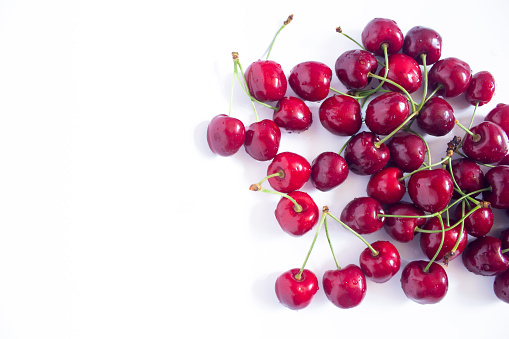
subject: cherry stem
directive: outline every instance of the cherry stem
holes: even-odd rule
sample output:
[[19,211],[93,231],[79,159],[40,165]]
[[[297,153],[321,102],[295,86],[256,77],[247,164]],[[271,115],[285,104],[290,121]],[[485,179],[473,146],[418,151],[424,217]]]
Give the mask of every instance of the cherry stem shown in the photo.
[[420,111],[426,101],[427,92],[428,82],[428,76],[426,60],[426,55],[427,54],[423,53],[421,54],[421,58],[423,66],[423,72],[424,76],[423,83],[423,94],[421,103],[418,105],[417,110],[418,111]]
[[400,85],[393,81],[389,79],[385,78],[385,79],[382,77],[377,75],[370,72],[368,73],[368,77],[372,77],[376,79],[382,80],[391,84],[395,86],[403,92],[407,97],[412,107],[412,112],[416,112],[415,103],[413,99],[410,95],[407,90]]
[[509,252],[509,248],[503,250],[501,250],[502,255],[503,254]]
[[313,248],[316,241],[319,233],[327,215],[328,210],[328,206],[324,206],[322,211],[322,215],[320,220],[311,245],[305,259],[303,264],[299,272],[295,275],[295,279],[300,280],[303,272]]
[[279,29],[273,39],[267,53],[266,60],[268,60],[273,47],[275,41],[277,37],[284,27],[286,27],[293,19],[293,14],[292,14],[288,16],[287,20],[285,20],[283,24]]
[[384,138],[377,142],[375,142],[375,147],[378,148],[379,148],[381,144],[382,144],[389,139],[400,130],[407,124],[416,116],[418,115],[418,111],[416,111],[411,114],[396,128],[387,135]]
[[357,237],[369,248],[372,253],[373,256],[378,256],[379,252],[372,247],[360,234],[351,228],[336,217],[329,212],[327,212],[327,214],[339,223],[345,228],[355,235]]
[[481,137],[479,134],[476,134],[471,131],[457,120],[455,120],[455,124],[457,125],[473,138],[473,141],[476,142],[480,141]]
[[424,269],[423,271],[426,273],[428,272],[430,267],[437,257],[443,246],[443,245],[445,238],[445,230],[443,221],[441,215],[436,216],[438,217],[442,229],[441,233],[441,241],[439,246],[436,252],[430,261]]
[[[464,214],[460,220],[459,220],[454,224],[445,229],[445,231],[449,231],[449,230],[453,229],[464,222],[465,219],[481,207],[480,205],[477,205],[471,209],[468,213]],[[428,233],[430,234],[443,232],[440,230],[428,230],[417,227],[416,227],[414,231],[416,232],[423,233]],[[441,214],[440,212],[439,214],[435,215],[429,215],[432,216],[437,216]]]
[[[477,161],[474,161],[478,164],[482,166],[487,166],[485,167],[493,168],[497,166],[495,165],[489,164],[485,164]],[[462,157],[464,158],[468,158],[468,156],[467,156],[458,150],[456,150],[455,153],[456,153]]]
[[287,194],[278,191],[270,190],[264,188],[259,184],[253,184],[248,188],[252,191],[258,192],[258,191],[262,192],[267,193],[278,195],[288,199],[294,204],[294,211],[298,213],[302,212],[303,209],[301,205],[298,204],[296,200]]
[[[458,238],[455,244],[449,253],[452,256],[459,246],[460,242],[463,237],[464,223],[465,217],[466,219],[465,212],[465,202],[463,199],[461,209],[462,207],[462,219],[460,220],[461,224],[460,230],[459,233]],[[477,209],[481,207],[478,205],[471,210],[469,214],[470,214]]]
[[276,177],[284,178],[285,175],[283,170],[281,170],[277,172],[267,176],[258,182],[259,186],[260,185],[265,181],[269,179],[269,178]]
[[338,155],[342,155],[341,154],[347,146],[351,140],[354,136],[352,136],[346,141],[348,142],[344,143],[340,150],[339,149]]
[[[357,45],[363,50],[366,51],[365,47],[358,42],[354,39],[342,31],[341,27],[337,27],[335,31],[341,34],[353,42]],[[382,67],[385,66],[382,62],[377,59],[378,64],[382,66]]]
[[338,94],[350,97],[354,99],[361,99],[365,97],[363,96],[359,96],[351,95],[347,93],[345,93],[331,87],[329,89],[334,92]]
[[[387,47],[388,49],[388,44],[386,43],[382,43],[380,47],[381,47],[384,53],[385,65],[384,77],[377,76],[377,79],[381,80],[377,87],[373,89],[359,92],[363,94],[363,96],[368,97],[382,88],[382,87],[385,82],[386,81],[390,82],[387,78],[389,70],[388,56]],[[371,74],[373,73],[368,73],[368,77]]]
[[442,164],[446,162],[450,156],[447,156],[444,158],[439,162],[434,164],[429,165],[425,165],[413,171],[398,179],[398,181],[402,181],[414,174],[422,170],[429,169]]
[[327,239],[332,255],[336,266],[338,270],[341,270],[341,268],[339,264],[335,255],[334,250],[332,246],[332,242],[331,242],[328,230],[327,223],[327,218],[325,218],[324,222],[324,226]]
[[471,119],[470,124],[469,122],[469,126],[468,128],[470,129],[472,127],[474,120],[475,115],[479,104],[479,102],[477,101],[475,106],[474,109]]
[[[229,109],[229,113],[228,116],[230,117],[231,115],[233,103],[233,97],[235,80],[237,75],[237,66],[235,62],[234,63],[234,67],[232,81],[230,95]],[[236,52],[232,52],[232,56],[234,60],[237,58],[238,58],[238,53]]]
[[438,84],[438,85],[431,93],[420,105],[421,107],[435,95],[439,90],[443,88],[443,86],[442,84]]
[[453,158],[449,157],[448,162],[449,171],[455,187],[456,187],[456,190],[462,195],[466,195],[462,191],[457,182],[453,173],[452,164],[452,159]]

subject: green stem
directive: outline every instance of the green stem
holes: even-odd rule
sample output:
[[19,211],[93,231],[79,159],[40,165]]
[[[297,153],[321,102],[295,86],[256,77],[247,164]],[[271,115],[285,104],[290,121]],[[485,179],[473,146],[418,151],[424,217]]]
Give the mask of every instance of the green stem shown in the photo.
[[351,95],[347,93],[345,93],[331,87],[329,89],[334,92],[338,94],[350,97],[357,100],[357,99],[361,99],[365,97],[363,96],[357,96]]
[[337,269],[340,270],[341,268],[338,262],[333,249],[329,234],[327,224],[327,218],[325,218],[324,222],[324,226],[327,239],[332,255]]
[[430,167],[432,166],[431,161],[432,161],[430,148],[428,144],[425,139],[424,139],[422,135],[421,135],[415,131],[411,129],[408,129],[408,132],[410,132],[418,136],[424,143],[426,147],[427,152],[428,166]]
[[445,238],[445,233],[444,224],[441,215],[436,216],[438,217],[441,225],[442,231],[441,241],[439,246],[436,252],[428,264],[424,269],[423,271],[426,273],[428,272],[430,267],[437,257],[443,246],[443,245]]
[[423,67],[423,92],[424,90],[421,103],[418,105],[417,110],[418,111],[420,111],[422,108],[426,100],[428,83],[428,76],[426,58],[426,54],[422,52],[421,56]]
[[415,103],[413,99],[405,88],[402,87],[402,86],[391,80],[386,78],[384,80],[384,78],[372,73],[368,73],[368,76],[371,77],[381,80],[383,80],[395,86],[403,92],[407,97],[412,107],[412,112],[415,112],[416,110]]
[[440,162],[430,165],[427,165],[419,168],[407,174],[398,180],[401,181],[402,181],[414,174],[422,170],[427,169],[431,169],[431,168],[442,164],[448,161],[449,156],[445,156]]
[[287,19],[279,29],[273,39],[267,53],[266,60],[269,60],[269,57],[273,47],[275,41],[277,37],[284,27],[286,27],[293,19],[293,15],[289,15]]
[[375,142],[375,147],[379,148],[381,144],[382,144],[389,139],[400,130],[409,122],[416,116],[417,116],[418,112],[416,111],[415,111],[406,118],[400,125],[378,142]]
[[476,104],[474,108],[473,114],[472,115],[471,120],[469,124],[469,128],[468,126],[469,130],[472,126],[474,121],[474,119],[478,106],[479,102],[476,102]]
[[420,105],[421,107],[430,99],[441,89],[442,89],[443,86],[440,83],[430,94]]
[[455,120],[455,124],[459,126],[462,129],[468,134],[471,136],[472,136],[474,142],[478,142],[480,140],[481,136],[478,134],[476,134],[471,131],[457,120]]
[[303,272],[308,260],[313,248],[325,219],[327,215],[328,214],[324,211],[327,210],[328,212],[328,208],[325,206],[323,209],[321,218],[320,220],[311,245],[308,252],[306,256],[303,264],[300,270],[295,277],[298,280],[300,280]]
[[258,182],[259,185],[263,184],[262,183],[270,178],[274,177],[278,177],[283,178],[284,176],[285,175],[283,170],[281,170],[277,172],[267,176]]
[[341,154],[347,146],[353,137],[352,135],[347,141],[348,142],[344,143],[340,150],[339,149],[338,155],[342,155]]
[[293,198],[287,194],[278,191],[270,190],[264,188],[259,184],[252,184],[249,189],[252,191],[258,192],[258,191],[262,192],[267,193],[278,195],[288,199],[294,204],[294,211],[298,213],[302,212],[303,210],[302,206]]
[[327,214],[339,223],[345,228],[355,235],[358,238],[369,248],[372,253],[373,256],[376,256],[380,253],[376,250],[357,232],[344,223],[329,212],[327,212]]
[[[366,51],[365,47],[358,42],[354,39],[342,31],[341,27],[337,27],[335,31],[341,34],[353,42],[363,50]],[[382,66],[382,67],[385,66],[382,62],[377,59],[378,64]]]
[[[232,112],[233,100],[234,86],[237,73],[237,65],[235,61],[234,63],[234,67],[232,81],[230,94],[229,111],[228,116],[230,117]],[[234,57],[235,59],[235,55],[238,55],[238,53],[234,52],[232,54]]]
[[502,255],[503,254],[509,252],[509,248],[501,250]]

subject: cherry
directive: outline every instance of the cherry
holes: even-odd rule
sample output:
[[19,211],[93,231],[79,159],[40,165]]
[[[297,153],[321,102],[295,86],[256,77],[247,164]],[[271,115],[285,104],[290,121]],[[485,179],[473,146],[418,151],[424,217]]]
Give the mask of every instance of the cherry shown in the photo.
[[268,166],[267,173],[269,183],[274,190],[285,193],[294,191],[299,189],[308,181],[311,174],[311,166],[307,160],[302,156],[292,152],[283,152],[276,155]]
[[[494,221],[494,216],[491,208],[487,207],[481,207],[473,212],[464,219],[464,227],[467,233],[472,236],[477,237],[481,237],[487,235],[491,231]],[[463,211],[461,206],[456,207],[455,216],[457,220],[461,219]],[[469,212],[469,210],[465,210],[465,214]]]
[[370,234],[382,228],[385,219],[377,215],[385,213],[380,203],[376,200],[370,197],[358,197],[350,201],[344,208],[340,217],[340,221],[344,223],[359,234]]
[[277,101],[281,99],[285,96],[287,89],[287,80],[283,70],[280,64],[271,60],[259,60],[252,63],[247,69],[245,73],[245,77],[250,94],[256,99],[263,102],[270,101]]
[[400,256],[398,251],[394,245],[387,241],[376,241],[370,245],[377,252],[376,256],[369,247],[361,252],[359,260],[361,270],[367,278],[377,283],[383,283],[387,281],[395,275],[399,271],[401,262]]
[[403,53],[415,59],[419,64],[423,65],[422,55],[425,55],[426,64],[429,65],[433,64],[439,60],[441,56],[442,38],[436,31],[430,28],[419,26],[415,26],[409,30],[405,36],[402,49]]
[[214,117],[210,122],[207,129],[207,140],[209,147],[213,153],[222,156],[230,156],[236,153],[244,143],[245,137],[245,128],[243,123],[238,119],[221,114]]
[[299,132],[306,131],[312,125],[312,114],[308,106],[300,98],[288,96],[278,101],[276,110],[273,115],[273,121],[281,128],[289,132]]
[[432,90],[436,90],[438,94],[444,97],[455,97],[465,92],[471,82],[472,72],[470,66],[465,62],[457,58],[449,57],[438,61],[432,66],[428,74],[428,82],[429,86]]
[[486,236],[477,238],[470,242],[464,251],[462,257],[463,263],[467,270],[477,275],[490,276],[496,275],[506,271],[509,267],[509,259],[501,253],[501,240],[493,236]]
[[349,50],[340,55],[336,61],[335,66],[335,73],[342,84],[349,89],[361,89],[365,87],[370,83],[371,79],[368,75],[368,73],[375,73],[378,67],[377,60],[373,54],[364,50],[356,49],[358,50]]
[[425,217],[420,218],[417,216],[423,216],[426,214],[412,203],[402,201],[388,206],[386,211],[387,215],[415,216],[411,218],[403,217],[386,217],[385,220],[384,228],[387,234],[397,241],[406,243],[414,240],[415,230],[418,227],[422,227],[427,221]]
[[423,164],[427,151],[426,145],[422,138],[414,133],[400,130],[390,138],[387,144],[390,154],[390,159],[393,165],[405,172],[412,172],[418,169]]
[[[317,222],[319,218],[319,210],[315,202],[307,193],[300,191],[295,191],[288,193],[288,196],[294,199],[295,203],[286,197],[281,198],[276,207],[275,214],[276,219],[283,230],[287,233],[293,236],[301,236],[311,230]],[[300,208],[297,208],[295,202],[300,206]]]
[[494,78],[492,74],[486,71],[481,71],[473,75],[469,85],[465,93],[465,97],[467,101],[472,105],[476,106],[482,106],[490,102],[495,92],[495,82]]
[[291,88],[298,96],[304,100],[311,101],[320,101],[324,99],[328,96],[330,88],[330,84],[332,76],[332,71],[328,66],[323,63],[314,61],[309,61],[300,63],[291,70],[288,80]]
[[386,165],[390,158],[389,150],[385,144],[377,144],[380,140],[378,136],[371,132],[363,131],[353,136],[345,147],[344,153],[344,157],[351,171],[359,175],[371,175],[381,170]]
[[432,97],[424,104],[416,118],[417,124],[423,131],[430,135],[437,136],[443,136],[449,133],[455,127],[455,118],[454,111],[450,104],[444,99],[440,97]]
[[329,270],[324,273],[322,283],[324,291],[328,299],[337,307],[345,309],[351,308],[359,305],[365,297],[367,288],[366,279],[361,269],[355,265],[351,264],[341,269]]
[[342,156],[337,153],[331,152],[323,152],[314,159],[311,166],[311,184],[319,190],[324,192],[332,189],[338,186],[345,181],[349,173],[348,165]]
[[500,233],[499,238],[501,241],[501,246],[502,250],[506,250],[509,249],[509,228],[506,228]]
[[487,184],[487,186],[491,186],[491,191],[483,191],[483,199],[491,204],[491,207],[499,209],[509,209],[509,166],[505,165],[501,165],[490,169],[486,172],[485,177]]
[[403,180],[399,180],[403,177],[403,173],[398,167],[387,167],[372,175],[367,185],[367,195],[383,204],[393,204],[401,200],[406,192],[406,188]]
[[447,293],[448,289],[448,280],[447,273],[441,265],[433,261],[426,272],[425,270],[428,264],[428,262],[421,260],[416,260],[407,264],[402,271],[401,278],[401,286],[406,296],[410,299],[420,304],[433,304],[437,303],[443,299]]
[[475,161],[488,164],[492,163],[496,163],[503,159],[509,150],[508,145],[509,142],[506,133],[495,123],[488,121],[484,121],[470,129],[470,133],[467,134],[462,145],[462,150],[466,156]]
[[[405,89],[408,93],[412,93],[416,91],[421,87],[422,81],[422,73],[418,63],[411,57],[405,54],[400,53],[397,53],[389,55],[388,60],[389,69],[387,74],[387,78],[398,84]],[[403,92],[398,87],[388,82],[384,82],[383,87],[391,91],[398,92]],[[385,66],[379,72],[380,77],[385,75]]]
[[387,92],[377,97],[370,101],[366,109],[365,116],[365,123],[369,130],[378,135],[388,135],[401,125],[409,115],[409,106],[408,99],[402,94],[395,92]]
[[[461,230],[461,226],[457,226],[449,230],[445,231],[443,245],[434,260],[438,261],[442,259],[446,262],[451,261],[462,253],[467,244],[467,234],[465,229]],[[434,257],[442,242],[442,232],[437,233],[421,233],[420,238],[420,247],[424,254],[430,259]],[[423,230],[434,231],[438,231],[442,230],[442,226],[438,217],[433,217],[427,222],[423,228]],[[443,220],[444,228],[448,228],[457,222],[450,219],[448,224],[447,220]],[[460,236],[459,245],[455,246]]]
[[441,168],[436,168],[438,169],[422,170],[411,175],[407,184],[407,188],[410,198],[415,205],[426,212],[434,213],[445,209],[452,197],[454,186],[453,181],[449,172]]
[[321,123],[324,128],[335,135],[344,136],[351,136],[357,133],[360,129],[362,125],[361,108],[359,102],[350,96],[342,95],[333,95],[322,102],[319,108],[319,118]]
[[392,54],[398,52],[402,48],[404,39],[403,33],[395,21],[383,18],[374,18],[366,25],[361,34],[361,40],[365,49],[377,55],[384,56],[383,45],[387,45],[387,54]]
[[497,275],[494,280],[494,284],[493,286],[494,292],[497,298],[504,302],[509,303],[509,270],[506,270],[506,271]]
[[302,309],[309,305],[311,301],[319,289],[318,280],[314,273],[306,269],[303,270],[299,280],[296,277],[300,270],[299,268],[295,268],[281,274],[276,280],[275,285],[275,292],[279,302],[288,308],[294,310]]
[[501,103],[498,104],[488,113],[484,119],[486,121],[490,121],[495,123],[499,125],[505,132],[509,137],[509,105]]
[[[458,158],[451,162],[452,171],[454,179],[459,188],[463,193],[467,194],[484,188],[484,174],[482,170],[478,164],[472,160],[468,158]],[[454,192],[453,197],[458,198],[460,197],[460,193]]]
[[246,152],[254,159],[260,161],[265,161],[273,159],[278,152],[281,136],[281,132],[279,128],[272,120],[264,119],[264,120],[257,122],[251,124],[247,130],[244,144]]

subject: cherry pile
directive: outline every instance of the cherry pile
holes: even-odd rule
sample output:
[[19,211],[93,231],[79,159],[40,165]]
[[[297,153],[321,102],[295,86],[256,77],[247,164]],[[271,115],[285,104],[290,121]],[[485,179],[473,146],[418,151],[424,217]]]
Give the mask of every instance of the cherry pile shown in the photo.
[[[458,256],[467,270],[477,275],[494,277],[493,291],[501,301],[509,302],[509,228],[493,236],[494,208],[509,211],[509,105],[500,103],[486,115],[483,121],[474,126],[474,117],[478,109],[492,100],[495,90],[495,80],[488,71],[473,72],[467,63],[455,57],[441,58],[442,38],[434,29],[420,26],[413,27],[404,35],[394,20],[374,18],[364,27],[359,43],[336,27],[337,32],[354,42],[359,47],[339,55],[334,66],[334,74],[347,89],[346,94],[331,87],[333,70],[324,63],[313,61],[298,63],[286,76],[280,64],[269,58],[276,37],[294,18],[290,15],[272,41],[265,60],[254,61],[244,72],[237,52],[232,53],[234,66],[232,88],[238,82],[253,105],[256,121],[247,127],[239,120],[229,114],[215,116],[208,125],[207,140],[212,153],[222,156],[231,156],[243,148],[254,160],[269,163],[264,178],[249,187],[252,191],[279,194],[281,198],[275,207],[275,217],[282,230],[292,236],[301,236],[315,228],[315,235],[302,267],[291,269],[281,274],[275,282],[275,293],[280,303],[291,309],[301,309],[309,305],[319,288],[318,277],[305,267],[320,230],[324,229],[337,268],[323,272],[322,285],[326,297],[337,307],[350,308],[359,305],[366,295],[366,278],[379,284],[388,281],[401,270],[401,289],[409,299],[422,304],[432,304],[441,301],[448,292],[447,265]],[[278,152],[283,131],[304,134],[313,122],[313,115],[306,102],[319,102],[318,118],[325,132],[350,138],[337,152],[327,151],[317,155],[312,162],[293,152]],[[309,180],[318,191],[341,190],[341,185],[351,174],[369,177],[365,196],[352,198],[337,217],[326,206],[318,207],[311,196],[301,189]],[[359,256],[359,263],[340,267],[334,253],[326,222],[331,219],[358,237],[367,247]],[[426,260],[415,260],[402,267],[398,250],[391,241],[367,242],[362,235],[384,231],[396,242],[407,243],[419,236],[418,243]],[[461,96],[473,109],[470,125],[465,126],[456,119],[449,99]],[[429,146],[424,138],[425,134],[442,139],[445,157],[432,164]],[[272,119],[259,120],[256,111],[257,104],[274,110]],[[452,136],[451,132],[456,125],[465,134]],[[419,101],[413,97],[420,88],[423,93]],[[288,85],[297,96],[287,96]]]

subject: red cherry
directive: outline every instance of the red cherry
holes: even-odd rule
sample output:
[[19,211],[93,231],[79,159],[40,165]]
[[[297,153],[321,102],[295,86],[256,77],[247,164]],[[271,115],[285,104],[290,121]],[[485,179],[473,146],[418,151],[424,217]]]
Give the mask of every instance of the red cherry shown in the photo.
[[379,172],[372,175],[367,185],[367,195],[383,204],[393,204],[401,200],[406,192],[405,182],[400,180],[403,176],[402,171],[396,167],[386,167]]
[[506,133],[495,123],[488,121],[484,121],[470,129],[473,135],[467,134],[462,145],[463,152],[471,159],[478,162],[489,164],[500,162],[509,151],[508,144],[509,142]]
[[329,270],[324,273],[322,282],[324,291],[328,299],[336,306],[343,309],[351,308],[359,305],[365,297],[367,286],[364,274],[358,266],[351,264],[341,269],[335,270]]
[[452,197],[454,188],[454,184],[449,172],[441,168],[419,171],[411,175],[407,185],[408,194],[413,203],[423,211],[433,213],[441,211],[447,206]]
[[414,204],[406,202],[399,202],[389,206],[386,211],[387,215],[416,216],[416,218],[394,217],[386,217],[385,220],[384,228],[387,234],[397,241],[406,243],[412,241],[414,238],[416,226],[420,228],[427,222],[427,218],[418,218],[417,216],[424,216],[425,214],[421,209],[417,208]]
[[328,66],[323,63],[314,61],[307,61],[309,62],[304,62],[297,65],[291,70],[288,80],[291,88],[298,96],[304,100],[311,101],[320,101],[324,99],[328,96],[330,88],[330,84],[332,76],[332,71]]
[[429,263],[420,259],[416,261],[412,261],[405,266],[401,275],[401,286],[406,296],[410,299],[420,304],[433,304],[437,303],[443,299],[447,293],[448,289],[448,280],[447,273],[441,265],[435,262],[431,264],[427,272],[423,271]]
[[343,157],[336,153],[332,152],[323,152],[314,159],[311,166],[311,181],[314,187],[321,191],[328,191],[338,186],[345,181],[349,174],[349,170],[346,162]]
[[307,307],[310,303],[318,290],[318,279],[314,273],[306,269],[302,271],[301,279],[296,279],[295,276],[299,273],[300,269],[294,268],[280,275],[275,282],[275,289],[276,295],[280,303],[292,310],[298,310]]
[[315,202],[307,193],[300,191],[294,191],[287,194],[292,197],[303,210],[297,211],[294,203],[289,199],[285,197],[281,198],[276,207],[275,216],[281,228],[287,233],[293,236],[301,236],[311,230],[318,221],[319,217],[319,210]]
[[371,244],[371,247],[379,253],[377,255],[373,255],[373,253],[369,247],[361,252],[359,261],[360,263],[360,268],[367,278],[377,283],[384,283],[394,276],[399,270],[401,261],[399,253],[394,245],[387,241],[378,241]]
[[[494,221],[494,216],[491,208],[482,207],[478,209],[472,213],[464,219],[464,227],[467,233],[472,236],[477,237],[481,237],[487,235],[491,231]],[[460,220],[462,217],[462,209],[461,205],[456,208],[455,215],[456,219]],[[465,209],[465,214],[469,213],[469,209]]]
[[455,97],[465,92],[469,85],[471,80],[472,74],[471,68],[468,64],[461,60],[453,57],[438,60],[431,68],[428,74],[428,83],[431,90],[435,90],[438,86],[442,86],[436,93],[445,97]]
[[493,286],[496,297],[502,301],[509,303],[509,270],[504,271],[506,272],[501,273],[495,277]]
[[301,99],[294,97],[285,97],[278,101],[277,108],[273,115],[273,121],[281,128],[289,132],[301,132],[309,129],[312,123],[312,114],[308,106]]
[[429,65],[433,64],[439,60],[441,56],[442,38],[436,31],[430,28],[419,26],[415,26],[409,30],[405,36],[402,49],[405,54],[413,58],[421,65],[423,64],[421,55],[426,54],[426,64]]
[[[466,194],[479,190],[484,188],[484,174],[482,170],[478,164],[472,160],[465,158],[458,158],[451,162],[454,179],[457,184],[462,192]],[[459,193],[455,192],[452,197],[458,198],[461,197]]]
[[404,131],[399,131],[386,143],[390,152],[390,158],[393,165],[399,168],[404,172],[412,172],[418,169],[423,164],[427,151],[426,143],[417,135],[413,133]]
[[504,103],[500,103],[495,106],[486,116],[484,120],[486,121],[490,121],[497,124],[498,125],[503,129],[508,136],[509,136],[509,105],[503,104]]
[[[408,93],[412,93],[416,91],[421,87],[422,81],[422,73],[419,64],[411,57],[405,54],[400,53],[390,54],[388,58],[389,70],[387,74],[387,78],[392,81],[403,87]],[[398,87],[386,81],[383,86],[383,87],[391,91],[398,92],[403,92]],[[379,75],[383,77],[385,74],[385,66],[379,71]]]
[[213,153],[222,156],[230,156],[236,153],[244,143],[245,137],[245,128],[243,123],[240,120],[221,114],[214,117],[210,122],[207,129],[207,140],[209,147]]
[[501,165],[493,168],[486,172],[485,177],[488,186],[491,186],[492,190],[483,192],[483,199],[489,202],[492,208],[503,209],[509,209],[509,166],[505,165]]
[[473,75],[469,85],[465,93],[465,97],[467,101],[472,105],[482,106],[491,101],[492,98],[495,93],[495,82],[494,78],[492,74],[486,71],[481,71]]
[[402,48],[404,39],[403,33],[395,21],[389,19],[379,18],[374,18],[366,25],[361,34],[362,45],[369,51],[377,55],[384,55],[382,44],[386,44],[388,54],[392,54],[397,52]]
[[273,174],[280,173],[280,176],[273,176],[268,179],[270,186],[277,191],[285,193],[291,192],[300,189],[308,181],[311,173],[311,166],[307,160],[302,156],[292,152],[283,152],[276,155],[268,166],[267,172],[267,176],[271,176]]
[[263,102],[270,101],[277,101],[281,99],[285,96],[287,89],[287,80],[281,65],[274,61],[268,60],[259,60],[252,63],[247,69],[245,73],[245,77],[250,94],[256,99]]
[[[467,234],[465,229],[460,233],[461,226],[457,226],[445,232],[443,245],[435,259],[437,261],[442,260],[447,253],[447,261],[451,261],[461,254],[467,245]],[[432,259],[436,253],[440,245],[442,237],[442,233],[421,233],[420,238],[420,245],[421,249],[428,259]],[[429,219],[423,228],[425,230],[431,230],[435,231],[442,230],[440,220],[436,217]],[[449,220],[449,224],[444,218],[444,228],[448,228],[457,222],[453,220]],[[456,244],[460,234],[461,238],[458,247],[453,253],[450,253]]]
[[371,175],[381,170],[386,165],[390,158],[390,154],[388,148],[383,144],[377,145],[376,143],[380,141],[379,137],[375,133],[365,131],[357,134],[352,137],[345,148],[344,153],[344,157],[350,170],[359,175]]
[[477,238],[470,242],[464,251],[462,257],[463,263],[467,270],[477,275],[490,276],[496,275],[506,271],[509,267],[509,259],[501,253],[501,240],[492,236],[485,236]]
[[363,50],[349,50],[340,55],[336,61],[335,66],[335,73],[342,84],[349,89],[361,89],[365,87],[370,83],[371,79],[368,75],[368,73],[375,73],[378,66],[375,56],[370,52]]
[[370,234],[382,228],[384,221],[384,217],[379,217],[378,214],[385,214],[381,204],[375,199],[368,197],[358,197],[350,201],[344,208],[340,216],[340,220],[359,234]]
[[361,107],[358,101],[346,95],[333,95],[322,102],[319,108],[319,118],[321,123],[324,128],[335,135],[344,136],[351,136],[358,132],[362,126]]
[[455,127],[455,117],[453,108],[445,99],[438,97],[432,97],[425,103],[416,118],[417,124],[423,131],[430,135],[437,136],[443,136],[449,133]]
[[387,92],[377,97],[370,101],[366,109],[365,116],[365,122],[370,131],[379,135],[387,135],[389,134],[402,124],[409,115],[409,104],[407,98],[402,94],[394,92]]
[[273,159],[277,153],[279,148],[281,133],[279,128],[272,120],[264,119],[264,120],[251,124],[247,130],[244,144],[246,152],[254,159],[260,161],[265,161]]

